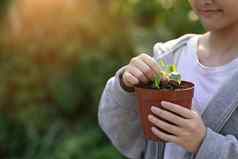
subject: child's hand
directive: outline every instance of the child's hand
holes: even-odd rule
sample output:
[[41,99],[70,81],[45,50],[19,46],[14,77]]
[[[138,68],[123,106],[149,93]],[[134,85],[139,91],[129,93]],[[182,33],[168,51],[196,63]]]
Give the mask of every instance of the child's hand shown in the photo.
[[138,56],[131,59],[129,64],[126,67],[124,72],[122,76],[122,81],[126,87],[132,87],[141,82],[146,83],[149,81],[153,80],[160,71],[160,69],[157,63],[153,58],[146,54],[142,54]]
[[[196,112],[175,104],[167,102],[162,102],[161,105],[162,105],[162,109],[154,107],[152,107],[152,111],[156,116],[150,115],[148,116],[149,120],[159,128],[168,132],[172,134],[168,134],[160,131],[157,128],[153,127],[152,130],[153,133],[160,138],[165,141],[175,143],[183,147],[187,150],[191,152],[195,153],[198,151],[201,144],[206,133],[206,128],[199,114]],[[170,123],[161,120],[156,117],[157,116],[160,118],[169,121]],[[170,113],[173,112],[175,113]]]

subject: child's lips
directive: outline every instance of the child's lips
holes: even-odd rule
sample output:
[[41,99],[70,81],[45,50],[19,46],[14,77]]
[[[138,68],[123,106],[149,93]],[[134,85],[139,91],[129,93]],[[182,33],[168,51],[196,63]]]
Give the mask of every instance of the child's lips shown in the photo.
[[200,15],[203,16],[207,17],[219,14],[220,13],[224,11],[220,9],[201,9],[199,10],[198,10]]

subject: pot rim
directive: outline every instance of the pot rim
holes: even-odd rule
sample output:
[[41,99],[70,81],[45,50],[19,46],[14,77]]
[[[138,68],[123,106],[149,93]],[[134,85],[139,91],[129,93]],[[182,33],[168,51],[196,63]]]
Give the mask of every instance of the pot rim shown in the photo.
[[181,88],[173,90],[165,90],[150,88],[146,88],[140,85],[135,86],[135,90],[139,89],[144,90],[156,91],[165,92],[179,92],[189,90],[194,89],[195,86],[194,83],[193,83],[189,81],[184,80],[180,81],[188,84],[191,85],[185,88]]

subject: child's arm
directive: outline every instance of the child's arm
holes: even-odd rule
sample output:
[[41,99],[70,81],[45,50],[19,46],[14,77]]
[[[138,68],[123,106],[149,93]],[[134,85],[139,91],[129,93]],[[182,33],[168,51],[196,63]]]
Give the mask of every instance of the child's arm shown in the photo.
[[110,139],[115,147],[123,154],[129,158],[136,159],[140,158],[145,146],[145,141],[142,130],[140,126],[137,109],[137,102],[134,93],[129,93],[122,89],[120,85],[119,78],[124,68],[122,68],[117,72],[115,77],[111,78],[107,83],[102,95],[100,102],[98,115],[99,119],[99,123],[101,127]]
[[116,76],[110,79],[107,84],[102,95],[99,108],[99,122],[102,128],[111,140],[116,147],[125,155],[130,158],[140,158],[141,155],[145,148],[145,140],[143,136],[143,132],[141,126],[139,122],[138,111],[138,105],[137,100],[133,92],[128,92],[125,90],[132,90],[135,85],[142,82],[146,83],[154,79],[159,72],[160,71],[156,61],[153,58],[146,54],[141,54],[131,59],[130,63],[116,73]]
[[213,131],[212,129],[208,128],[207,129],[207,133],[201,146],[198,152],[194,158],[197,159],[205,159],[207,158],[212,159],[237,159],[238,157],[238,135],[228,135],[224,136]]

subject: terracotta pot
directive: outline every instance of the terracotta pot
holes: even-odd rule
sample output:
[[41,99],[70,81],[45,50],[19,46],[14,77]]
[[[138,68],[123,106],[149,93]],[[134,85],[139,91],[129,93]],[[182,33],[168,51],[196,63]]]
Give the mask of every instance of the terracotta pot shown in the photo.
[[163,141],[160,139],[151,132],[151,127],[154,126],[149,120],[148,122],[148,115],[153,113],[151,111],[151,106],[155,106],[160,107],[161,105],[160,106],[161,101],[167,101],[178,104],[189,109],[191,109],[192,104],[192,100],[194,92],[194,84],[190,82],[186,81],[182,81],[182,83],[185,87],[181,89],[174,90],[159,90],[146,88],[143,86],[139,86],[135,87],[135,92],[138,98],[139,104],[139,112],[142,125],[144,131],[144,135],[147,139],[155,141]]

